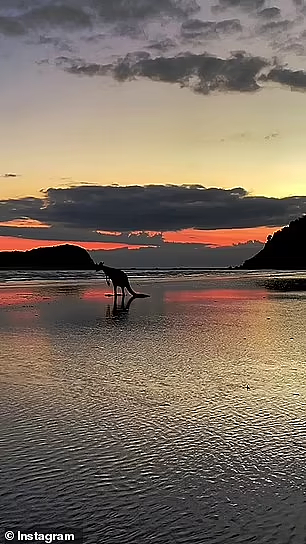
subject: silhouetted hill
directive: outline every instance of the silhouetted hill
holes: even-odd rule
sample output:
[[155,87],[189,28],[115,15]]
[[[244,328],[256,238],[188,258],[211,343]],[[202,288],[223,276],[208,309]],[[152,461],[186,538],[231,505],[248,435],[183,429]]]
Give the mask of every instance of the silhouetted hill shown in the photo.
[[289,226],[285,227],[280,230],[275,232],[268,240],[262,250],[253,257],[245,261],[240,268],[247,269],[280,269],[297,270],[306,269],[306,215],[289,223]]
[[88,253],[85,249],[74,245],[67,244],[51,247],[43,247],[27,251],[0,251],[0,268],[13,269],[49,269],[76,270],[95,269],[95,264]]

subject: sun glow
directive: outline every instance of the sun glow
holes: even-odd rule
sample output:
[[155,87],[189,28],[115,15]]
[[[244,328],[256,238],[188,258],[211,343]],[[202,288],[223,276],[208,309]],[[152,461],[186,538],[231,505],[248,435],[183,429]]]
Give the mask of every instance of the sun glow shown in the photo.
[[105,251],[117,249],[139,249],[146,246],[138,245],[140,246],[131,245],[120,243],[87,242],[79,241],[48,240],[26,239],[14,237],[0,236],[0,251],[25,251],[41,247],[49,247],[57,245],[64,245],[68,243],[74,245],[81,247],[89,251],[92,250],[105,250]]
[[259,241],[263,243],[266,241],[268,235],[271,234],[280,227],[257,227],[253,228],[229,229],[207,230],[186,229],[176,232],[167,232],[163,233],[163,237],[166,242],[182,243],[205,244],[209,245],[211,247],[215,247],[230,246],[235,244],[244,243],[251,241]]
[[0,222],[0,226],[10,227],[21,228],[49,228],[52,226],[34,219],[25,218],[23,219],[19,219],[11,220],[3,222]]

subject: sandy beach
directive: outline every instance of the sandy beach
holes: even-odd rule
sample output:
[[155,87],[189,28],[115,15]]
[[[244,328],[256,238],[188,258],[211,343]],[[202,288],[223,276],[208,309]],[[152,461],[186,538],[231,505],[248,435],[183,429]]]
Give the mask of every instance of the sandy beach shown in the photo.
[[82,281],[53,280],[0,283],[1,389],[1,439],[2,459],[1,514],[4,530],[40,526],[84,529],[84,544],[198,544],[253,543],[301,544],[305,542],[306,351],[305,338],[305,291],[275,289],[268,277],[214,274],[191,278],[162,278],[155,282],[139,278],[134,281],[137,290],[149,293],[151,298],[133,300],[127,308],[114,307],[105,281]]

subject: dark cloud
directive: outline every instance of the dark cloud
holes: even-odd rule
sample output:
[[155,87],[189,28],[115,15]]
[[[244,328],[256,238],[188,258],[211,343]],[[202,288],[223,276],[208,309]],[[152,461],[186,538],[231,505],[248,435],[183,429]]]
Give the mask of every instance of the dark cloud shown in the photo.
[[181,27],[181,33],[184,38],[207,37],[213,36],[216,32],[216,23],[211,21],[204,21],[197,19],[191,19],[184,22]]
[[296,70],[296,71],[280,67],[278,67],[273,69],[267,74],[261,76],[260,79],[263,81],[273,81],[285,85],[290,86],[291,90],[306,90],[306,72],[301,70]]
[[164,52],[176,46],[177,45],[175,41],[169,38],[165,38],[165,39],[159,41],[153,42],[149,45],[146,47],[149,49],[155,50],[160,52]]
[[127,36],[133,39],[137,39],[142,36],[143,38],[144,34],[144,30],[142,26],[138,20],[129,20],[125,21],[121,21],[112,27],[112,34],[122,36]]
[[16,36],[21,35],[25,33],[25,29],[21,22],[15,17],[10,17],[0,16],[0,34],[3,34],[9,36]]
[[100,230],[111,232],[152,231],[156,232],[181,230],[187,228],[205,229],[236,228],[283,225],[306,212],[306,197],[269,198],[260,196],[251,196],[242,188],[227,189],[207,188],[200,186],[150,185],[146,186],[84,186],[61,189],[49,188],[42,199],[34,198],[9,200],[0,202],[0,216],[2,221],[27,218],[37,220],[57,228]]
[[98,34],[94,34],[81,38],[86,42],[91,43],[98,43],[105,40],[107,38],[107,34],[105,33],[96,33]]
[[88,27],[91,23],[91,17],[80,7],[76,7],[64,4],[55,4],[49,3],[51,4],[31,9],[25,13],[22,17],[23,22],[28,26],[52,26],[77,27]]
[[[0,20],[0,32],[9,35],[17,35],[28,31],[56,27],[60,27],[64,29],[85,29],[92,26],[96,28],[101,25],[108,35],[120,35],[135,38],[144,37],[144,29],[143,25],[157,19],[161,21],[166,17],[181,21],[200,10],[196,0],[64,0],[0,0],[1,15]],[[14,17],[10,16],[13,11]]]
[[0,201],[0,213],[1,221],[8,221],[13,219],[34,218],[41,213],[41,209],[44,205],[44,200],[38,198],[32,197],[26,197],[28,198],[16,199],[12,199],[8,200]]
[[[41,35],[33,42],[39,44],[48,46],[50,45],[55,47],[59,50],[65,52],[71,52],[73,51],[73,47],[71,43],[59,37]],[[38,63],[42,64],[42,61],[38,61]]]
[[102,65],[95,63],[86,63],[83,61],[78,61],[80,62],[75,61],[71,62],[70,59],[64,58],[57,58],[56,61],[57,65],[65,66],[65,71],[66,71],[72,74],[79,75],[94,76],[101,75],[101,76],[109,74],[111,69],[111,65]]
[[261,11],[258,12],[258,16],[264,19],[272,19],[280,17],[281,11],[278,7],[272,7],[270,8],[266,8]]
[[216,24],[216,31],[220,33],[232,33],[241,32],[242,30],[242,26],[239,20],[240,19],[227,19],[229,20],[224,20],[217,23]]
[[219,0],[218,4],[212,7],[213,12],[221,12],[226,10],[230,8],[236,8],[240,9],[244,11],[252,11],[260,9],[264,7],[265,0]]
[[181,28],[181,35],[185,38],[189,39],[198,38],[212,38],[217,37],[218,34],[229,33],[234,33],[242,31],[242,27],[239,19],[230,19],[218,22],[210,21],[204,21],[197,19],[190,19],[182,23]]
[[76,62],[72,60],[61,62],[65,70],[73,74],[86,75],[111,75],[118,81],[125,81],[134,79],[138,77],[144,77],[156,81],[179,84],[183,87],[187,87],[198,93],[207,94],[212,91],[227,91],[246,92],[255,91],[259,88],[256,79],[261,69],[267,65],[266,61],[259,57],[253,57],[238,53],[227,59],[219,58],[205,53],[197,55],[190,53],[181,54],[174,57],[163,57],[151,58],[147,52],[139,52],[119,59],[115,64],[104,65]]
[[136,19],[144,19],[152,17],[160,17],[161,15],[180,16],[187,16],[193,13],[200,8],[195,0],[111,0],[92,0],[100,16],[106,20],[111,22],[119,20]]
[[266,140],[271,140],[276,138],[279,137],[279,133],[277,132],[271,132],[273,133],[268,134],[263,138]]
[[279,51],[286,53],[292,53],[298,56],[302,56],[305,55],[305,47],[302,43],[295,41],[291,41],[290,38],[287,42],[283,43],[274,42],[271,46]]
[[289,20],[283,20],[279,21],[271,21],[261,26],[258,30],[260,34],[273,34],[277,33],[285,32],[289,30],[294,26],[294,22]]
[[[0,225],[0,236],[17,237],[23,239],[52,240],[59,241],[64,241],[101,243],[120,244],[139,246],[143,245],[148,246],[160,246],[164,241],[161,234],[150,235],[145,232],[134,233],[132,232],[119,233],[115,234],[109,233],[100,233],[88,229],[75,227],[70,228],[59,226],[55,226],[48,228],[44,227],[18,226],[6,225]],[[24,220],[29,218],[22,218]]]
[[17,10],[28,9],[29,7],[33,7],[41,4],[41,0],[0,0],[0,8],[3,9],[10,9]]

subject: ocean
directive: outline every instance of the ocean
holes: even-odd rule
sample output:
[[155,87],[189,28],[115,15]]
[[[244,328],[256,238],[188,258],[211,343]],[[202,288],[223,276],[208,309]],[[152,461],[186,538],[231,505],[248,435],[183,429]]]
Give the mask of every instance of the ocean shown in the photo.
[[245,544],[306,544],[305,454],[306,446],[306,271],[162,270],[127,270],[134,290],[149,294],[150,298],[114,303],[103,274],[92,271],[0,271],[0,350],[1,474],[1,531],[31,531],[47,528],[55,532],[81,530],[84,544]]

